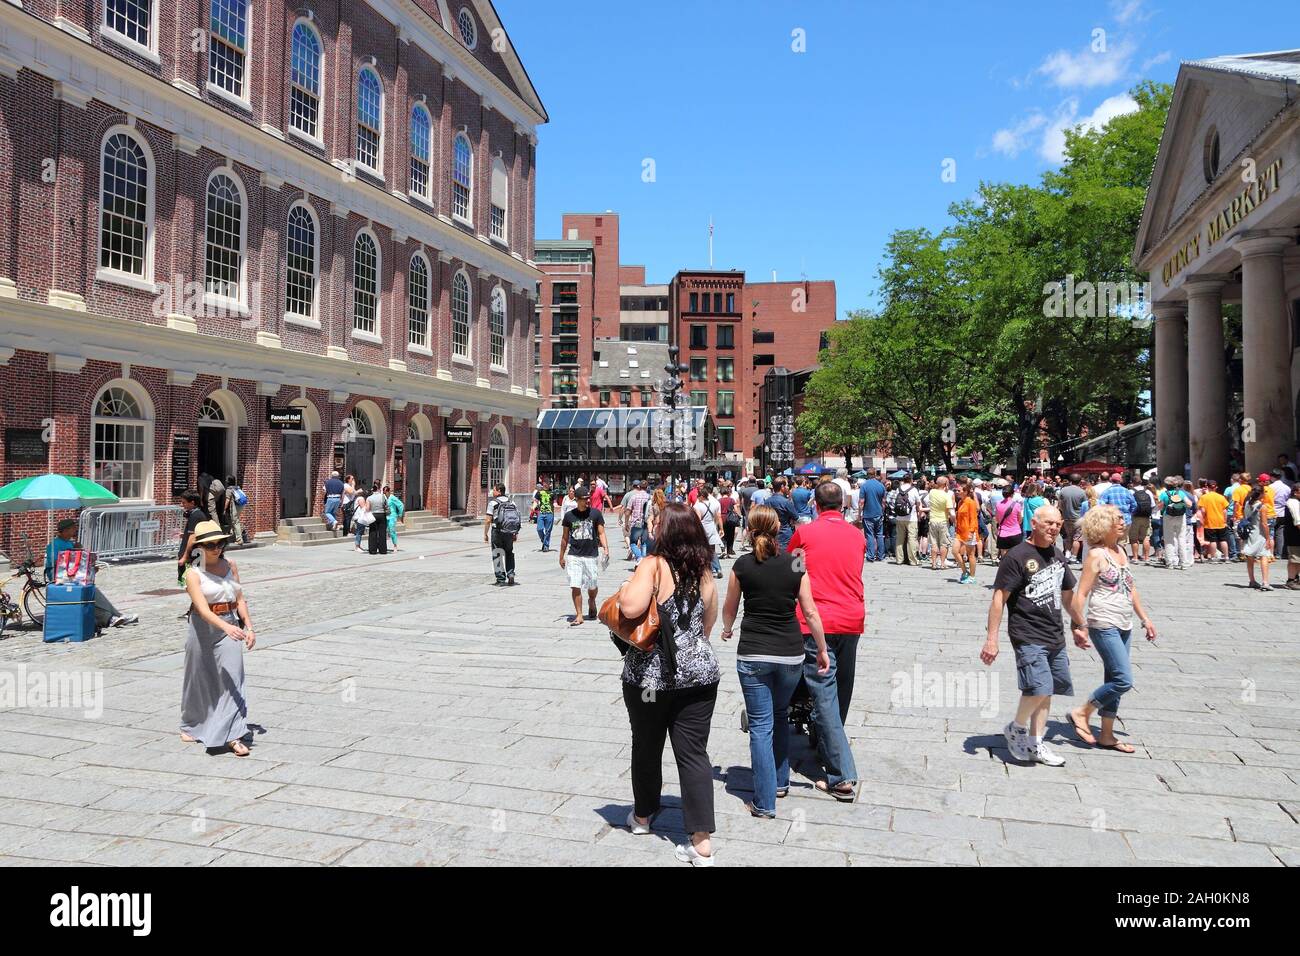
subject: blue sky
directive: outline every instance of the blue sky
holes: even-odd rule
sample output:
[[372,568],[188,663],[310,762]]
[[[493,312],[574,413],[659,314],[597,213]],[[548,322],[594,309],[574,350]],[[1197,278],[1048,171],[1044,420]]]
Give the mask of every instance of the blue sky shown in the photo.
[[[1097,0],[1093,2],[795,2],[720,0],[629,2],[622,0],[495,0],[496,7],[553,120],[539,130],[538,238],[559,238],[561,213],[612,210],[620,214],[622,262],[646,264],[649,282],[665,282],[678,268],[707,266],[708,221],[714,219],[714,267],[745,269],[750,279],[835,279],[840,312],[875,305],[876,275],[887,236],[897,228],[944,225],[948,204],[972,195],[980,180],[1037,181],[1043,170],[1058,163],[1064,125],[1104,120],[1130,107],[1125,92],[1143,77],[1172,83],[1180,60],[1282,48],[1296,37],[1281,21],[1300,18],[1280,7],[1231,9],[1202,0]],[[955,160],[955,182],[943,182],[944,160]],[[642,180],[647,158],[654,161],[654,182]]]

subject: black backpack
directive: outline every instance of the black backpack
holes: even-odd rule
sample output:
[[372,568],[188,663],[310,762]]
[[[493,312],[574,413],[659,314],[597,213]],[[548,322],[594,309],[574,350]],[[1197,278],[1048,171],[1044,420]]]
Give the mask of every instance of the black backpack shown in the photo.
[[506,534],[518,534],[522,524],[518,508],[513,500],[499,500],[493,514],[493,530]]
[[909,491],[899,488],[895,493],[892,509],[892,515],[899,518],[910,517],[912,510],[912,505]]
[[1144,490],[1140,490],[1135,493],[1136,505],[1136,517],[1150,517],[1152,513],[1152,503],[1150,493]]

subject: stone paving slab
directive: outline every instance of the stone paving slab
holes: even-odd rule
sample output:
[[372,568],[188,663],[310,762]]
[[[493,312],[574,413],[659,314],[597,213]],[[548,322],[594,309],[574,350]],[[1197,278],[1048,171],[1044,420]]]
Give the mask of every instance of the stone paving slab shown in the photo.
[[[167,564],[111,566],[99,584],[143,622],[80,645],[43,645],[34,632],[11,632],[0,644],[0,671],[101,681],[94,707],[0,706],[0,865],[673,865],[670,843],[684,839],[672,750],[664,753],[665,800],[655,835],[635,838],[621,827],[630,806],[630,742],[615,650],[598,624],[568,628],[569,590],[553,554],[541,555],[527,526],[518,545],[520,587],[493,588],[488,552],[476,530],[402,539],[402,552],[374,559],[342,545],[310,549],[260,548],[235,554],[258,628],[258,646],[246,659],[255,751],[245,760],[184,745],[176,738],[184,633],[181,593],[146,594],[172,584]],[[1068,761],[1061,769],[1010,762],[1000,734],[1016,703],[1014,660],[1007,644],[993,669],[978,664],[993,568],[980,567],[980,587],[958,587],[955,573],[883,565],[864,568],[869,614],[847,726],[862,782],[857,804],[841,805],[812,789],[817,765],[804,737],[792,740],[793,787],[776,820],[755,820],[743,809],[752,783],[733,644],[715,644],[724,671],[711,735],[719,865],[1250,865],[1300,865],[1300,614],[1300,593],[1247,591],[1241,566],[1199,567],[1183,575],[1140,566],[1134,572],[1162,638],[1134,646],[1135,690],[1125,697],[1118,729],[1138,753],[1103,753],[1075,742],[1062,714],[1101,681],[1097,654],[1070,648],[1077,697],[1054,702],[1048,737]],[[617,559],[601,577],[606,594],[631,570]]]

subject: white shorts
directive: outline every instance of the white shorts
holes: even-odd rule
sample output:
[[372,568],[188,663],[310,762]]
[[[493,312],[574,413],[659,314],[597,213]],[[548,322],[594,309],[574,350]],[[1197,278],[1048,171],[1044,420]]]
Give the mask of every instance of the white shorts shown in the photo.
[[567,554],[565,560],[570,587],[588,590],[594,590],[598,588],[599,581],[600,557],[577,557]]

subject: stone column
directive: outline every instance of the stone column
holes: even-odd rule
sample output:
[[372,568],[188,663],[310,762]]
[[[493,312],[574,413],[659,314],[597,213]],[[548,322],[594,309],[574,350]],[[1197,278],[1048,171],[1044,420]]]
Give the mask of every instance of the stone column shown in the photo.
[[1182,476],[1188,457],[1188,404],[1187,351],[1184,334],[1186,305],[1182,302],[1156,304],[1153,308],[1155,333],[1155,389],[1157,465],[1161,477],[1172,475]]
[[1230,277],[1226,275],[1197,275],[1187,280],[1186,287],[1189,296],[1188,323],[1189,412],[1190,458],[1193,478],[1211,478],[1226,488],[1229,463],[1229,429],[1227,409],[1228,404],[1221,296],[1223,287]]
[[1253,475],[1268,470],[1275,465],[1277,454],[1294,448],[1295,438],[1291,417],[1290,384],[1290,361],[1291,353],[1282,258],[1283,251],[1295,242],[1291,232],[1270,230],[1242,233],[1232,243],[1242,256],[1244,418],[1243,429],[1246,465]]

